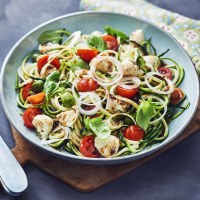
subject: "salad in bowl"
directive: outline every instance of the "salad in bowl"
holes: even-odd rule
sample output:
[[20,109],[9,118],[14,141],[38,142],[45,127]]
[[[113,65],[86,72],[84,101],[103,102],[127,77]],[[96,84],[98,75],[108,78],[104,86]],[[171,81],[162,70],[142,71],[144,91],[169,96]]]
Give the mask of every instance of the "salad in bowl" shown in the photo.
[[157,143],[162,143],[168,136],[168,129],[169,123],[179,116],[190,106],[186,95],[179,86],[184,78],[184,69],[174,60],[165,56],[169,49],[159,55],[153,45],[150,38],[145,38],[143,31],[141,29],[135,30],[128,36],[121,30],[106,26],[104,32],[95,31],[90,34],[84,34],[80,31],[76,31],[71,33],[64,29],[58,30],[46,30],[38,38],[38,49],[30,52],[23,60],[17,72],[15,89],[17,93],[17,99],[18,105],[21,109],[21,113],[24,124],[27,128],[35,130],[35,132],[41,140],[41,145],[49,145],[53,148],[74,154],[80,157],[99,158],[112,158],[121,157],[132,154],[136,154],[146,148],[150,148]]

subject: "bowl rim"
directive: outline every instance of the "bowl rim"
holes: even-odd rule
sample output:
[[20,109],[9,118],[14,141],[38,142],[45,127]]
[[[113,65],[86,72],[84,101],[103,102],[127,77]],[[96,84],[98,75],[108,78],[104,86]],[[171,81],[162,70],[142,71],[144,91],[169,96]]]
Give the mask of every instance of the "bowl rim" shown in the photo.
[[[81,11],[77,12],[71,13],[65,15],[59,16],[55,18],[49,20],[37,26],[29,31],[16,42],[7,55],[3,63],[0,76],[0,90],[1,94],[0,97],[4,112],[6,116],[9,121],[20,134],[22,136],[32,144],[38,147],[39,149],[47,151],[49,153],[59,157],[73,161],[81,162],[85,162],[87,164],[93,164],[91,163],[100,164],[113,164],[126,162],[144,157],[149,155],[163,148],[170,143],[176,138],[180,135],[190,122],[196,112],[198,105],[200,96],[199,91],[199,79],[194,65],[190,57],[183,47],[179,43],[174,37],[167,32],[162,30],[159,26],[154,25],[153,23],[146,20],[135,17],[129,15],[111,12],[101,11],[102,12],[92,11]],[[11,56],[14,51],[22,41],[36,31],[44,26],[56,21],[66,18],[74,16],[83,15],[87,15],[90,14],[98,14],[102,15],[103,14],[114,15],[132,18],[132,19],[137,20],[150,25],[159,30],[166,35],[176,43],[186,54],[195,70],[196,74],[194,78],[197,85],[197,93],[198,97],[195,101],[195,106],[193,112],[187,122],[177,133],[165,142],[157,146],[153,147],[146,152],[142,151],[136,154],[133,154],[121,157],[111,158],[96,158],[80,157],[76,155],[71,154],[67,154],[63,152],[58,151],[52,148],[52,149],[43,145],[39,144],[31,139],[19,130],[18,126],[12,120],[11,114],[9,112],[6,105],[3,93],[3,82],[4,78],[3,78],[6,68],[6,66]]]

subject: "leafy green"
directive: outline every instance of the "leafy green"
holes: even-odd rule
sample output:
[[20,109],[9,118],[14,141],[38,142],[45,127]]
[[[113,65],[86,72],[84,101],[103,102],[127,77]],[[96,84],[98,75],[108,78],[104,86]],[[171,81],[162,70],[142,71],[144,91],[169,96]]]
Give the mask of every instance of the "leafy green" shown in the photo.
[[137,60],[137,64],[140,68],[146,72],[147,72],[147,68],[146,70],[145,66],[146,65],[145,61],[142,56],[138,56]]
[[38,38],[38,42],[43,45],[49,43],[47,42],[57,43],[61,43],[63,38],[63,34],[67,35],[68,37],[70,34],[70,33],[66,31],[61,29],[62,30],[48,30],[43,32]]
[[79,58],[74,58],[70,60],[69,63],[70,66],[72,71],[75,72],[76,70],[83,69],[89,69],[89,67],[88,63]]
[[116,37],[119,37],[123,40],[127,39],[128,37],[126,34],[116,29],[111,28],[113,27],[107,26],[104,28],[106,32],[110,35],[112,35]]
[[136,121],[139,126],[143,129],[146,130],[148,127],[151,119],[155,114],[155,105],[153,104],[151,99],[150,99],[146,101],[143,101],[139,106],[137,110],[136,117]]
[[96,36],[91,36],[93,37],[89,37],[87,41],[89,45],[90,45],[95,48],[99,50],[97,51],[100,51],[101,52],[106,50],[107,48],[105,41],[100,37]]
[[46,95],[47,102],[49,98],[52,93],[58,88],[59,84],[60,73],[56,71],[53,71],[52,73],[47,76],[44,86],[44,90]]
[[88,122],[90,123],[88,123],[90,128],[98,137],[102,139],[106,139],[111,133],[111,132],[108,126],[107,126],[106,122],[105,122],[100,118],[92,118],[94,119],[90,119]]

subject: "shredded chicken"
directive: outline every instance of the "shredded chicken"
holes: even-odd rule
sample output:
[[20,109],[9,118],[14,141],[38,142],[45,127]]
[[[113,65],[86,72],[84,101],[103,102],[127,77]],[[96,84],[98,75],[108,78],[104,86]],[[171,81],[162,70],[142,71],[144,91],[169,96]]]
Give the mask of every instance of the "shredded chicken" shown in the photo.
[[143,40],[145,40],[143,31],[140,29],[138,30],[137,30],[131,33],[131,36],[129,37],[130,41],[133,41],[139,44],[141,44],[141,43],[145,41]]
[[124,71],[124,76],[135,76],[137,77],[142,75],[143,73],[136,64],[135,64],[130,60],[132,59],[127,59],[123,61],[122,64]]
[[117,99],[111,95],[110,95],[107,101],[107,110],[112,113],[115,114],[113,113],[120,112],[126,112],[130,109],[131,105],[128,103],[124,101],[122,101],[118,99]]

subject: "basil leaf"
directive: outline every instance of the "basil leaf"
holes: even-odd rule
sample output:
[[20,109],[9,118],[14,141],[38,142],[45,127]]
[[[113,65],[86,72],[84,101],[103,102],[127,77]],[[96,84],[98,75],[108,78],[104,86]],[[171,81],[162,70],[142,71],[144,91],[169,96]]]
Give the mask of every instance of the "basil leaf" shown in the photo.
[[44,90],[46,95],[47,102],[49,98],[52,93],[58,88],[59,84],[60,73],[56,71],[53,71],[52,73],[47,76],[44,86]]
[[111,28],[113,27],[107,26],[104,28],[106,32],[110,35],[112,35],[116,37],[119,37],[123,40],[127,39],[128,37],[126,34],[116,29]]
[[155,107],[151,100],[147,100],[149,101],[143,101],[139,106],[137,110],[136,117],[136,121],[139,126],[143,129],[146,130],[148,127],[151,119],[155,114]]
[[62,38],[63,33],[60,33],[60,32],[56,30],[57,31],[53,30],[46,30],[48,31],[44,31],[38,38],[38,42],[43,45],[49,42],[56,43],[60,43],[62,41],[63,37]]
[[74,58],[70,60],[69,63],[70,66],[72,71],[75,72],[76,70],[83,69],[89,69],[89,66],[87,62],[86,62],[81,59],[77,58]]
[[106,139],[111,133],[110,129],[109,128],[106,123],[107,122],[105,122],[100,118],[94,118],[90,120],[89,124],[90,128],[98,137],[102,139]]
[[99,50],[97,51],[100,51],[101,52],[106,50],[107,48],[105,41],[100,37],[96,36],[91,36],[93,37],[89,37],[87,41],[89,45],[90,45],[95,48]]

